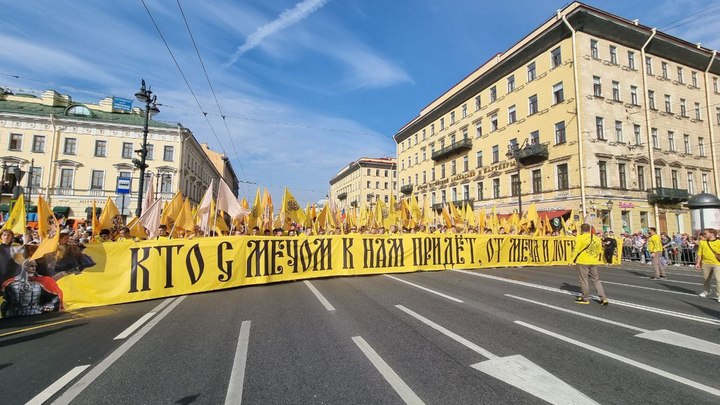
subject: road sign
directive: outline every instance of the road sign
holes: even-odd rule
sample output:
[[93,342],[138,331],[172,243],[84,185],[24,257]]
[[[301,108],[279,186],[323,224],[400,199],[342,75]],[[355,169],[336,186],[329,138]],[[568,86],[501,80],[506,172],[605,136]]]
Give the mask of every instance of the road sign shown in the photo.
[[119,209],[120,211],[120,215],[124,216],[128,216],[131,215],[129,208],[130,202],[130,197],[125,194],[120,194],[120,195],[116,197],[114,201],[116,205]]
[[130,194],[131,190],[131,183],[132,179],[128,177],[119,177],[117,181],[117,187],[116,192],[119,194]]

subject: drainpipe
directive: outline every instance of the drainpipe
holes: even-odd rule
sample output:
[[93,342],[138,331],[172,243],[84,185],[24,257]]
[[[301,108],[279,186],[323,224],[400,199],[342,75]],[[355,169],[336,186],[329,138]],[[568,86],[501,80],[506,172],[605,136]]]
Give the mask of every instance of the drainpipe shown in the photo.
[[51,191],[55,185],[55,180],[57,173],[57,165],[56,161],[58,156],[57,153],[57,147],[59,135],[59,130],[56,125],[56,118],[54,114],[51,114],[50,117],[51,128],[52,134],[52,138],[50,154],[50,171],[47,182],[47,187],[45,195],[45,198],[48,204],[48,206],[52,206],[52,197],[53,193]]
[[[653,28],[650,36],[640,50],[641,52],[641,70],[643,86],[644,102],[644,107],[646,127],[648,154],[650,162],[650,171],[651,189],[656,189],[657,185],[655,181],[655,168],[653,147],[651,137],[651,128],[649,99],[647,85],[646,56],[645,49],[656,34],[656,28]],[[659,227],[659,215],[657,202],[653,206],[655,227]]]
[[567,20],[565,15],[561,15],[560,9],[557,13],[572,34],[572,56],[573,74],[575,93],[575,99],[576,115],[578,142],[578,156],[579,162],[580,184],[582,215],[585,219],[587,212],[585,181],[585,170],[583,169],[584,159],[583,144],[584,140],[582,136],[582,123],[580,115],[580,95],[576,46],[576,32]]
[[713,172],[714,188],[714,193],[717,194],[720,189],[718,182],[718,175],[714,141],[714,133],[711,110],[710,108],[711,104],[710,99],[709,80],[709,76],[708,74],[712,64],[714,62],[717,52],[718,51],[714,50],[704,74],[707,115],[707,119],[709,132],[711,156]]

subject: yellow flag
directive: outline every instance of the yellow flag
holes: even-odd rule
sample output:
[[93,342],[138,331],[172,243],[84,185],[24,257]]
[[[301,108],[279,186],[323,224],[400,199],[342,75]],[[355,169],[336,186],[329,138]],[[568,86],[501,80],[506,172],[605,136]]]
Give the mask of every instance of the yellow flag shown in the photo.
[[110,197],[108,197],[102,212],[99,219],[100,229],[110,229],[114,228],[113,220],[116,216],[120,216],[120,213],[117,207]]
[[392,225],[397,225],[398,219],[398,215],[396,207],[397,203],[394,195],[391,195],[389,205],[387,208],[387,216],[384,220],[384,226],[389,229]]
[[479,232],[483,234],[486,227],[487,220],[486,215],[485,208],[482,208],[479,213],[478,216],[478,224]]
[[182,194],[178,191],[174,196],[168,205],[166,205],[162,213],[161,219],[161,223],[170,226],[170,220],[175,221],[182,210],[183,206],[184,198]]
[[261,199],[260,188],[257,188],[256,193],[255,199],[250,213],[248,216],[248,224],[247,222],[248,231],[250,231],[253,227],[258,226],[258,220],[261,215]]
[[472,207],[472,204],[467,204],[465,207],[465,221],[468,225],[468,226],[473,228],[478,226],[477,218]]
[[192,212],[190,206],[190,202],[189,198],[186,198],[183,203],[179,212],[176,218],[174,226],[177,228],[181,228],[185,230],[193,230],[195,225],[194,221],[192,217]]
[[8,229],[13,231],[17,235],[24,235],[26,227],[26,218],[27,214],[26,213],[24,199],[24,195],[20,194],[11,211],[7,220],[1,229],[3,230]]
[[430,225],[432,221],[431,210],[429,198],[428,199],[426,195],[423,203],[421,224],[426,227]]
[[60,231],[57,228],[53,236],[49,238],[43,239],[34,253],[31,258],[33,260],[43,257],[45,254],[50,253],[57,251],[59,240]]
[[448,202],[450,214],[453,224],[460,225],[461,225],[463,221],[462,216],[453,202]]
[[92,236],[93,235],[99,235],[101,229],[100,228],[100,224],[97,218],[96,211],[97,210],[96,205],[96,203],[93,199],[91,210],[92,210],[91,215]]
[[56,221],[54,214],[45,200],[42,196],[38,196],[38,232],[41,240],[45,240],[48,236],[49,230],[49,224],[50,220]]
[[135,217],[126,225],[130,230],[130,235],[136,238],[141,239],[147,239],[148,235],[145,232],[144,228],[140,222],[139,217]]
[[286,186],[285,193],[283,199],[284,201],[283,208],[285,211],[285,222],[293,221],[297,224],[304,224],[306,216],[302,209],[295,198]]
[[327,223],[329,214],[329,210],[328,205],[327,203],[321,210],[319,214],[318,215],[316,223],[317,223],[318,228],[321,228],[326,229],[327,227]]
[[447,205],[445,205],[442,210],[442,216],[446,226],[449,228],[451,228],[453,224],[452,225],[452,220]]

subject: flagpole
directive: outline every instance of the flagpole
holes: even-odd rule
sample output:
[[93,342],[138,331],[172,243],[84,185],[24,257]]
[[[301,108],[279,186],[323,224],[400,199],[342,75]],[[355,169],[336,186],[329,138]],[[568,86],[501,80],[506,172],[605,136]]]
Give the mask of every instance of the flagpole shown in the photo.
[[[216,227],[217,229],[217,217],[218,207],[217,200],[216,200],[214,212],[214,220],[213,220],[211,229],[215,231],[216,233],[215,237],[217,235],[218,237]],[[222,179],[220,179],[218,183],[218,191],[216,195],[219,195],[219,191],[220,181],[222,181]]]

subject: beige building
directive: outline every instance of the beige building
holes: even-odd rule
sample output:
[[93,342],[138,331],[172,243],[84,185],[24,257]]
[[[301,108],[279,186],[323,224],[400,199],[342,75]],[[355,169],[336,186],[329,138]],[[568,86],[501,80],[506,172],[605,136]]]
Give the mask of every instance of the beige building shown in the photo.
[[652,226],[668,232],[690,232],[690,217],[683,205],[690,195],[702,192],[718,193],[716,134],[720,120],[719,62],[714,51],[575,1],[506,51],[498,54],[424,108],[420,114],[396,133],[400,191],[406,196],[413,194],[438,206],[444,201],[473,202],[475,209],[497,207],[499,213],[508,213],[533,203],[552,217],[569,216],[569,210],[576,209],[615,231],[637,231]]
[[396,160],[392,158],[369,158],[363,157],[342,168],[330,181],[330,188],[329,199],[339,209],[346,209],[350,207],[372,207],[379,199],[387,204],[397,188],[397,173]]
[[[0,143],[2,171],[2,189],[0,210],[7,210],[13,187],[17,185],[16,168],[26,173],[21,182],[32,213],[38,195],[44,195],[57,214],[70,218],[86,218],[93,201],[101,208],[109,196],[115,199],[120,209],[123,199],[116,191],[117,179],[121,177],[132,178],[132,191],[124,200],[124,213],[133,216],[137,205],[138,170],[132,162],[141,146],[144,120],[143,112],[137,108],[124,111],[113,108],[113,98],[102,99],[98,104],[77,103],[69,96],[50,90],[38,97],[24,94],[0,93]],[[178,189],[197,204],[213,178],[220,178],[220,173],[190,130],[179,125],[171,125],[150,119],[149,123],[146,184],[153,183],[156,196],[169,199]]]
[[230,188],[234,195],[237,197],[239,190],[239,180],[228,157],[224,154],[212,150],[207,143],[202,143],[200,146],[208,157],[220,175],[220,176]]

